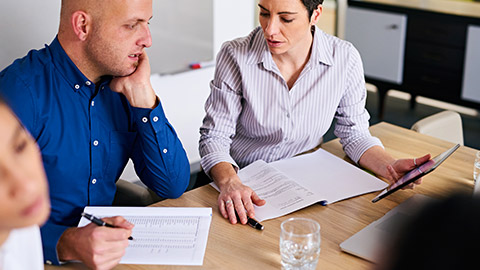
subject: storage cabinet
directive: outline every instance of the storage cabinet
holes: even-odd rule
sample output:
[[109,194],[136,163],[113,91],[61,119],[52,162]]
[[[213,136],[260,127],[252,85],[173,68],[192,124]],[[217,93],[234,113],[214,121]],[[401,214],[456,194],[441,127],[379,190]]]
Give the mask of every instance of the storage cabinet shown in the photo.
[[405,42],[406,24],[406,15],[379,11],[374,11],[361,8],[351,7],[347,9],[346,18],[348,27],[345,30],[345,38],[353,43],[361,54],[364,65],[365,75],[375,78],[397,83],[401,83],[403,74],[403,63]]
[[466,56],[464,74],[463,81],[462,98],[470,101],[480,103],[480,26],[469,25],[468,32],[466,48]]
[[[459,11],[452,14],[437,11],[424,6],[416,8],[412,5],[415,1],[409,2],[407,7],[404,2],[392,0],[349,0],[348,4],[345,31],[345,38],[353,43],[361,54],[364,64],[366,81],[376,85],[379,91],[379,116],[383,116],[385,95],[390,88],[410,93],[412,97],[412,106],[417,95],[474,108],[480,109],[480,13],[474,11],[463,16]],[[389,29],[388,17],[403,18],[389,28],[395,28],[388,38],[384,38]],[[386,74],[396,74],[400,77],[384,76]],[[406,22],[405,33],[401,22]],[[389,55],[383,55],[387,50]],[[480,10],[480,3],[478,7],[474,6]]]

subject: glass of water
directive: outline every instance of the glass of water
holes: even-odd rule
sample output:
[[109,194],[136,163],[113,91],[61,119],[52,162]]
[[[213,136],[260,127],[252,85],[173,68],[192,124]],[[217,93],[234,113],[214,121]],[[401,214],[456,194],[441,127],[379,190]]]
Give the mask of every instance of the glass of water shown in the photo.
[[477,151],[476,154],[474,164],[473,173],[473,177],[475,184],[478,179],[479,181],[480,167],[480,151]]
[[291,218],[282,222],[281,226],[280,245],[280,249],[282,269],[289,270],[308,270],[315,269],[318,262],[320,251],[320,244],[321,240],[320,233],[320,226],[315,220],[304,218]]
[[476,194],[480,194],[480,151],[477,151],[475,158],[473,169],[474,190],[473,193]]

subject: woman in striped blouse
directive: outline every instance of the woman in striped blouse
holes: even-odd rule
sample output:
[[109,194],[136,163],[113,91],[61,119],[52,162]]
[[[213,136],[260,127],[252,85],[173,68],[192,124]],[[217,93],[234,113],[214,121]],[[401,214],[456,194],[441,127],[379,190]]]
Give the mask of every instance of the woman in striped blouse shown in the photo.
[[[260,206],[266,203],[250,187],[243,185],[236,173],[241,168],[259,159],[269,162],[294,156],[318,145],[336,118],[335,135],[339,137],[345,151],[353,161],[392,182],[414,167],[414,159],[396,160],[385,152],[380,141],[369,134],[369,115],[365,107],[366,91],[362,63],[359,53],[350,43],[324,33],[315,26],[322,12],[322,0],[259,0],[260,15],[259,19],[261,27],[254,29],[248,36],[224,43],[217,57],[217,64],[214,78],[211,83],[211,93],[205,105],[206,114],[200,131],[201,135],[199,148],[202,168],[215,182],[220,189],[218,201],[220,213],[233,224],[237,223],[235,209],[243,225],[247,220],[244,209],[250,217],[254,217],[253,203]],[[422,163],[431,157],[427,155],[415,161]]]

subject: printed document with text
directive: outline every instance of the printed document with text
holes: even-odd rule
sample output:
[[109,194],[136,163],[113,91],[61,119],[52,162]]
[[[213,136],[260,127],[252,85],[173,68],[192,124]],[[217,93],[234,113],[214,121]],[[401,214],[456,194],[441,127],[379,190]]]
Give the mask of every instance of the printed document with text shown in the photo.
[[[212,215],[212,208],[206,208],[156,207],[100,207],[86,206],[84,212],[101,218],[115,216],[122,216],[130,222],[135,225],[132,232],[133,240],[130,241],[125,254],[119,263],[126,264],[146,264],[169,265],[202,265],[206,247]],[[78,227],[86,226],[90,221],[82,217]]]

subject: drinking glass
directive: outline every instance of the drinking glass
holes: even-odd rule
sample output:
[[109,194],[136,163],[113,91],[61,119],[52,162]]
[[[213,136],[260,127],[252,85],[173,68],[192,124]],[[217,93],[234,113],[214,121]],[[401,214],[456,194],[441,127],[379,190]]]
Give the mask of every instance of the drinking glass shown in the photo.
[[474,191],[474,194],[480,194],[480,151],[477,151],[475,158],[473,169]]
[[475,158],[473,172],[473,177],[475,184],[478,179],[480,172],[480,151],[477,151]]
[[282,269],[289,270],[308,270],[315,269],[318,262],[320,251],[320,244],[321,240],[320,235],[320,226],[315,220],[304,218],[291,218],[281,223],[280,249]]

